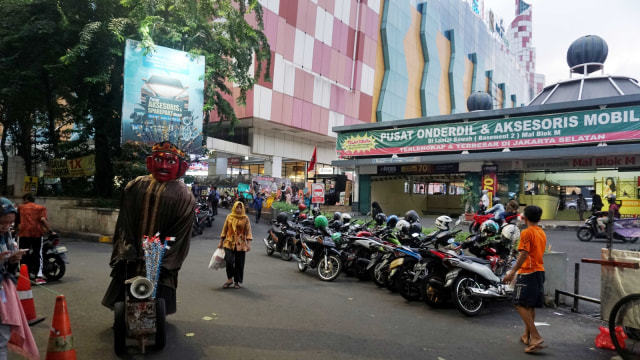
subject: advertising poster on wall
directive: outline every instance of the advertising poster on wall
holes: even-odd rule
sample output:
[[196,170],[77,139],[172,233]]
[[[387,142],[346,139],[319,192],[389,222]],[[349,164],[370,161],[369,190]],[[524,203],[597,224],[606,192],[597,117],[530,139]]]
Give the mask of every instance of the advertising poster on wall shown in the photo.
[[203,56],[192,57],[188,53],[159,46],[146,56],[140,42],[127,39],[125,51],[124,89],[122,115],[122,142],[142,142],[151,144],[161,141],[170,141],[188,153],[196,154],[202,152],[202,133],[204,80],[205,60]]

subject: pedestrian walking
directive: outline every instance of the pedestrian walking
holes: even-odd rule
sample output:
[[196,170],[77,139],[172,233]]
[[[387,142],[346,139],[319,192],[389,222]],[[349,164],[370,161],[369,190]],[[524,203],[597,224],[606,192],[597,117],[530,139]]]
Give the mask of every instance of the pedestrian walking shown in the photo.
[[253,206],[255,210],[256,214],[256,223],[258,223],[261,217],[261,213],[263,206],[264,199],[261,193],[257,193],[255,198],[253,201]]
[[40,359],[38,348],[33,337],[16,288],[19,264],[25,252],[19,249],[11,234],[11,226],[16,220],[18,212],[11,201],[5,198],[0,198],[0,293],[2,300],[0,304],[0,360],[6,360],[8,356],[8,350],[18,353],[30,360]]
[[534,205],[529,205],[524,210],[524,221],[527,226],[521,233],[518,249],[519,254],[516,263],[503,279],[504,283],[510,283],[516,278],[513,296],[514,304],[525,325],[524,333],[519,339],[526,345],[525,352],[530,353],[546,348],[544,342],[535,325],[535,308],[544,306],[544,289],[545,273],[543,259],[546,246],[546,233],[538,226],[542,213],[542,209]]
[[227,217],[224,223],[218,248],[224,248],[225,254],[227,280],[222,287],[226,289],[232,286],[238,290],[243,282],[244,269],[246,254],[251,248],[252,235],[250,221],[248,217],[245,213],[244,205],[242,202],[236,201],[230,213]]
[[47,214],[47,210],[44,206],[36,204],[34,196],[30,193],[27,193],[22,196],[23,204],[19,205],[17,209],[18,213],[16,223],[18,230],[18,241],[20,249],[28,250],[24,257],[23,263],[27,264],[29,270],[34,272],[36,283],[41,284],[47,283],[43,278],[42,267],[43,267],[42,248],[43,227],[52,235],[56,234],[52,229],[48,221]]
[[584,221],[584,214],[587,210],[587,205],[586,200],[581,193],[578,195],[577,204],[577,208],[579,216],[580,221]]
[[220,195],[217,186],[213,186],[209,194],[209,201],[211,205],[212,211],[212,212],[214,216],[218,214],[218,207],[220,200]]

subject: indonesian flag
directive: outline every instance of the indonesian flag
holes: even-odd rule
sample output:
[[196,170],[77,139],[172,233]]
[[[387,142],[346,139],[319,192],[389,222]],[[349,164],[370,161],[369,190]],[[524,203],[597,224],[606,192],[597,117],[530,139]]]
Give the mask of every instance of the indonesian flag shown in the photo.
[[317,158],[317,147],[318,146],[314,147],[314,151],[313,153],[307,169],[307,172],[314,170]]

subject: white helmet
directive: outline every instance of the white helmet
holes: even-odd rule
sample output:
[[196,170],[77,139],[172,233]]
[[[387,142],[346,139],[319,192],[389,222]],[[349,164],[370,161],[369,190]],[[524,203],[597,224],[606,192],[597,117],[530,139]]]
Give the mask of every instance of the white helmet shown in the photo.
[[351,215],[348,213],[343,213],[342,216],[342,222],[345,224],[349,223],[351,220]]
[[435,221],[435,225],[437,229],[444,230],[449,230],[449,226],[452,221],[451,217],[444,215],[443,216],[439,216]]
[[398,231],[405,232],[409,229],[410,225],[410,224],[408,221],[404,220],[399,220],[396,225],[396,228]]
[[520,231],[518,227],[516,225],[512,224],[506,224],[501,231],[501,235],[503,239],[507,239],[514,243],[520,238]]

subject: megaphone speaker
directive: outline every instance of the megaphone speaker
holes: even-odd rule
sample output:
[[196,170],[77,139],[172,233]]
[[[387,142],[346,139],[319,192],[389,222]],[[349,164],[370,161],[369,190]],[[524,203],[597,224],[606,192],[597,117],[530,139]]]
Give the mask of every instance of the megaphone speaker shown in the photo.
[[141,299],[147,298],[152,295],[153,291],[153,283],[148,279],[143,277],[139,277],[139,278],[132,282],[130,291],[132,295],[136,298]]

